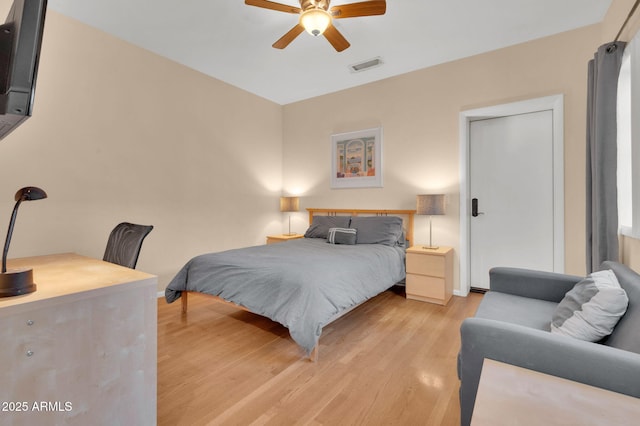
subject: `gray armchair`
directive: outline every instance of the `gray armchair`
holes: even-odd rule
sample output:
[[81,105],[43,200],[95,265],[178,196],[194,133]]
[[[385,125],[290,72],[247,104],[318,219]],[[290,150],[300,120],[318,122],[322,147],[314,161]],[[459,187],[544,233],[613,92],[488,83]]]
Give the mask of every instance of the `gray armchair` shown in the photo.
[[613,262],[605,262],[600,269],[612,269],[630,299],[628,309],[610,336],[597,344],[549,333],[551,319],[557,305],[565,295],[582,277],[512,268],[494,268],[490,273],[490,291],[486,293],[474,317],[465,319],[461,327],[461,348],[458,358],[458,374],[461,382],[460,389],[461,425],[470,424],[484,358],[491,359],[640,398],[640,275],[623,265]]

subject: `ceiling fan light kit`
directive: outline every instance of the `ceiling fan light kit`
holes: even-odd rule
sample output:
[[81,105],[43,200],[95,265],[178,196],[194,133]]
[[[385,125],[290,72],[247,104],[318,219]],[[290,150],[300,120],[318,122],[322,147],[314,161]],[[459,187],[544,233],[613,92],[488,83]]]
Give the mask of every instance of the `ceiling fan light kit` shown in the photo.
[[340,52],[348,48],[350,44],[332,23],[333,19],[339,19],[379,15],[386,14],[386,0],[372,0],[330,7],[330,0],[299,0],[300,8],[266,0],[245,0],[245,4],[253,6],[287,13],[300,15],[299,23],[273,44],[274,48],[283,49],[289,45],[295,38],[305,30],[310,34],[316,36],[322,35],[326,38],[336,51]]
[[314,8],[302,12],[300,19],[300,23],[305,29],[308,33],[314,36],[318,36],[324,33],[327,28],[331,22],[331,17],[327,11],[318,8]]

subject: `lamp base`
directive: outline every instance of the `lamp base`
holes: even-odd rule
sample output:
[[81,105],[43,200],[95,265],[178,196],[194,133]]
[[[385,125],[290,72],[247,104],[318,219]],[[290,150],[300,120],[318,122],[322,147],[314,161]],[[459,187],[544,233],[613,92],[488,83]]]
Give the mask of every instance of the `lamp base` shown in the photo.
[[288,236],[292,236],[299,235],[295,232],[288,232],[290,233],[285,233],[282,235]]
[[36,291],[36,285],[33,281],[33,270],[31,269],[21,270],[10,270],[4,273],[0,273],[0,297],[9,297],[27,294]]
[[439,249],[439,246],[423,246],[422,248],[426,250],[435,250]]

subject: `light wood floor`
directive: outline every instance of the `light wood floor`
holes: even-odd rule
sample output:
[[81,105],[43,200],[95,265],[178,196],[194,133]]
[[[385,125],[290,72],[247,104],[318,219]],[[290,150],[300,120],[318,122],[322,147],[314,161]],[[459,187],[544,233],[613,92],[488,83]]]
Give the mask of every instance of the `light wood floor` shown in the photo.
[[458,381],[456,371],[456,358],[459,347],[459,325],[464,318],[473,315],[482,296],[472,293],[468,298],[454,297],[446,307],[405,299],[401,289],[395,288],[376,297],[325,328],[320,341],[319,362],[311,362],[291,339],[286,328],[263,317],[220,304],[200,295],[189,296],[189,313],[181,315],[179,302],[169,305],[161,298],[158,302],[158,425],[191,425],[214,424],[237,425],[287,425],[300,424],[325,425],[459,425]]

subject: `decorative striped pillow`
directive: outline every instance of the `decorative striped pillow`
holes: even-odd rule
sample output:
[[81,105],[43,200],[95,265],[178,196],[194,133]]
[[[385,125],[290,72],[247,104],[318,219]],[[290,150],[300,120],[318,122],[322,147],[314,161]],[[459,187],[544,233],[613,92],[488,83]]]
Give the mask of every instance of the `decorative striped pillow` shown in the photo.
[[614,273],[610,270],[604,270],[593,273],[588,277],[578,283],[567,293],[556,309],[551,324],[551,332],[570,336],[577,339],[595,342],[612,333],[614,328],[627,309],[628,305],[628,297],[624,289],[622,289]]
[[345,244],[352,245],[356,244],[356,229],[348,228],[330,228],[328,232],[327,238],[327,242],[333,244]]

